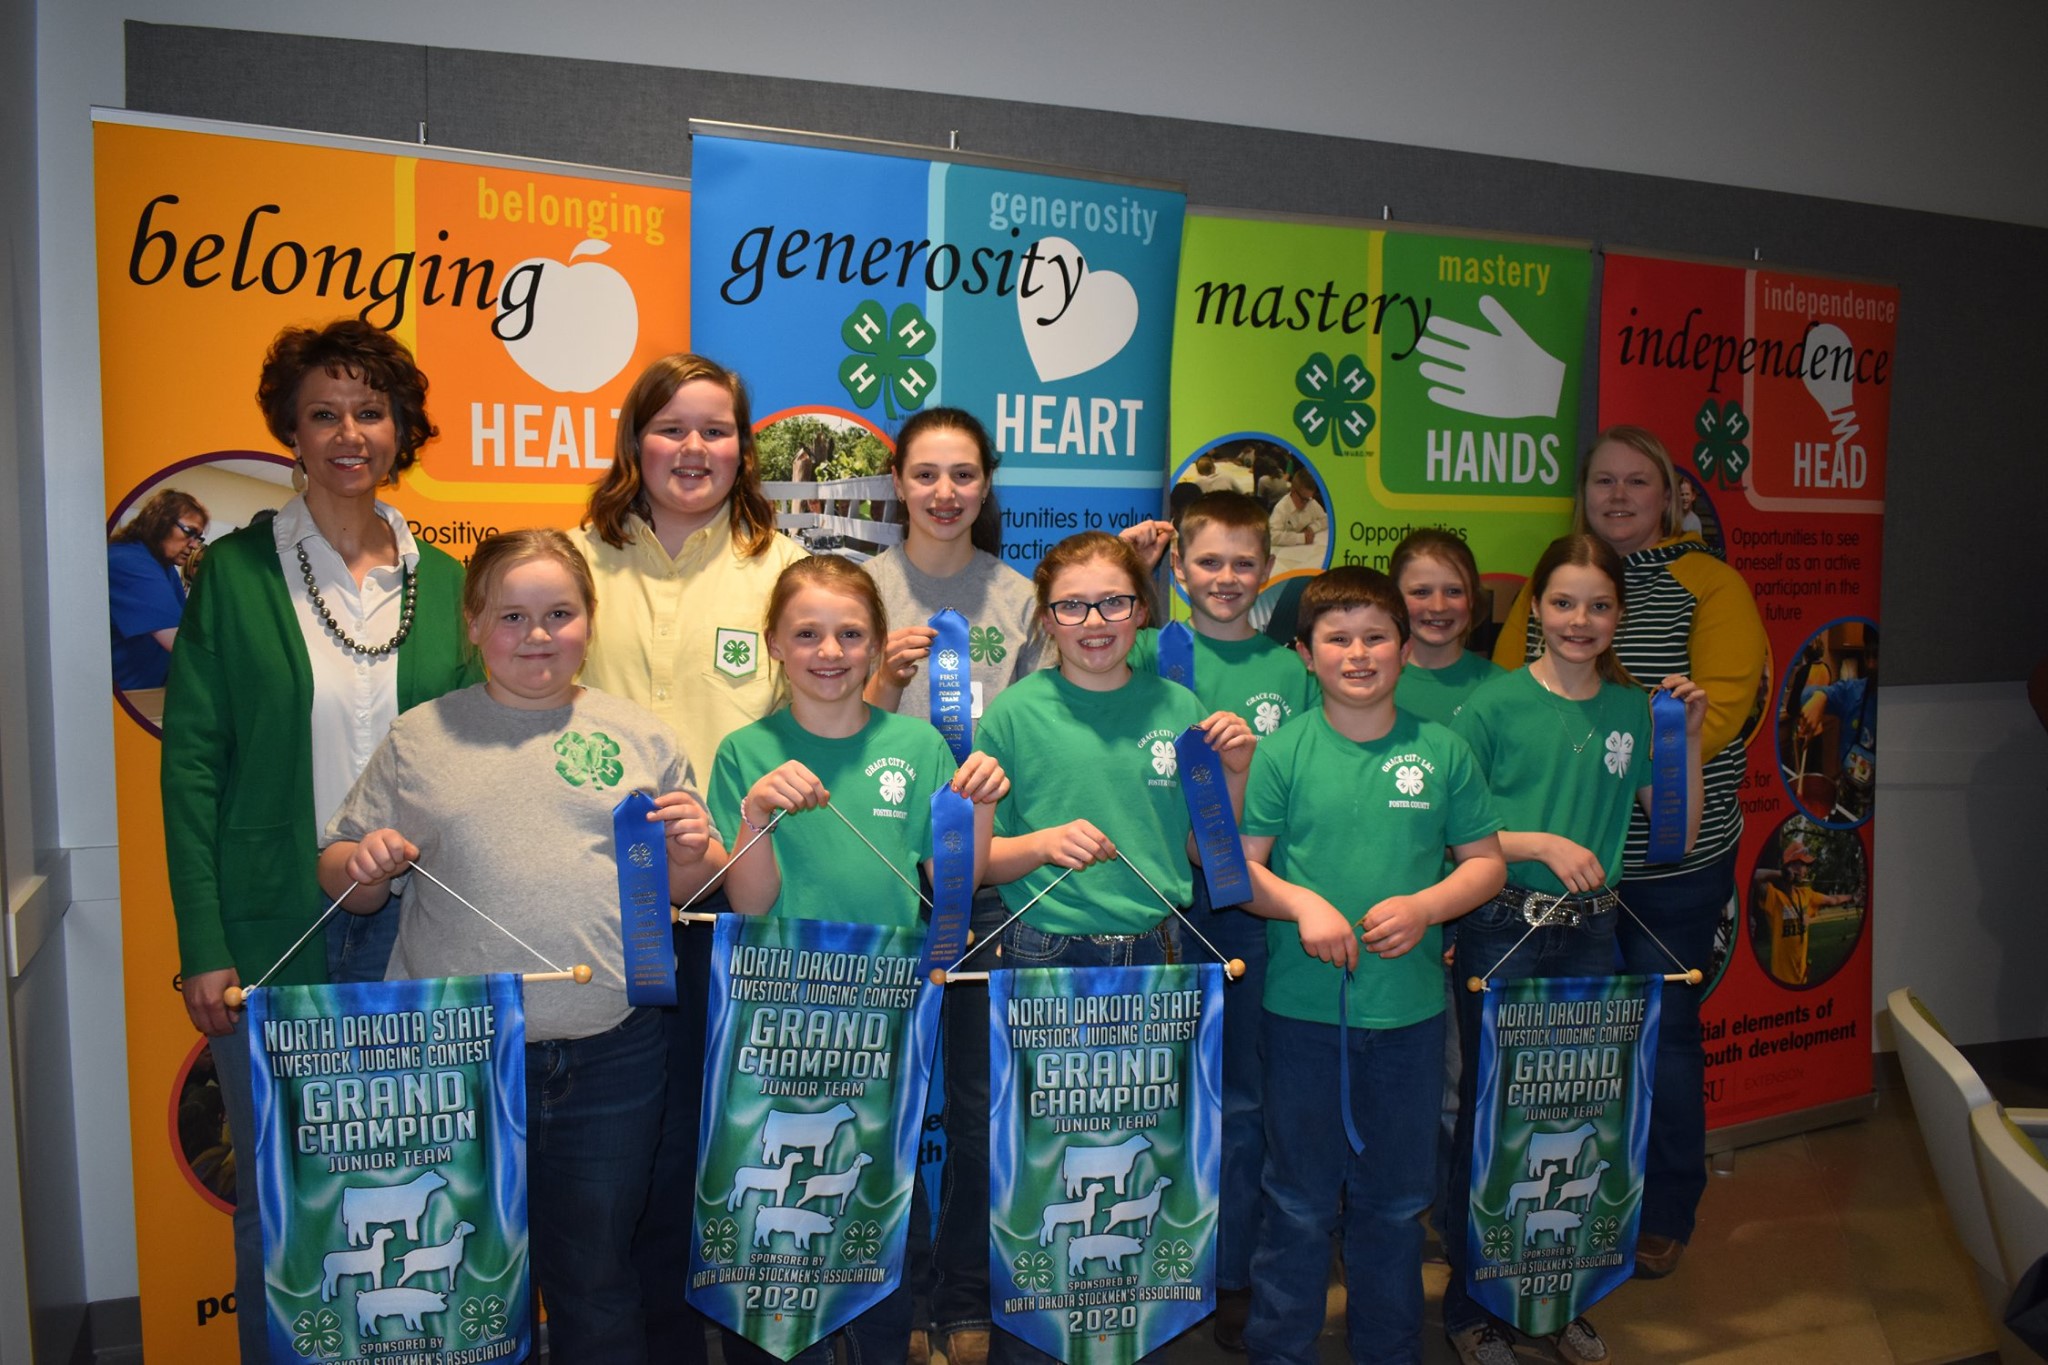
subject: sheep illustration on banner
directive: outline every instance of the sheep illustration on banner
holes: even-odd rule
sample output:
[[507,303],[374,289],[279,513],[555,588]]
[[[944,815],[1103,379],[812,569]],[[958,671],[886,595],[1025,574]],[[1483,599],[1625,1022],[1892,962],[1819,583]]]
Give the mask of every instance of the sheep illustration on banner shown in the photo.
[[1467,1257],[1471,1297],[1489,1312],[1534,1337],[1555,1333],[1633,1275],[1663,984],[1651,975],[1605,978],[1534,978],[1490,983],[1482,1007]]
[[1001,970],[990,973],[991,1118],[990,1239],[992,1309],[998,1326],[1063,1361],[1130,1365],[1213,1311],[1219,1182],[1222,966],[1210,965]]
[[530,1346],[525,1115],[525,1027],[520,977],[502,976],[263,988],[246,997],[257,1128],[251,1181],[261,1206],[267,1302],[241,1310],[265,1312],[272,1362],[350,1360],[391,1352],[419,1362],[524,1358]]
[[785,1361],[889,1296],[900,1282],[941,992],[918,972],[924,931],[854,923],[727,915],[715,924],[705,1092],[687,1297],[700,1311]]

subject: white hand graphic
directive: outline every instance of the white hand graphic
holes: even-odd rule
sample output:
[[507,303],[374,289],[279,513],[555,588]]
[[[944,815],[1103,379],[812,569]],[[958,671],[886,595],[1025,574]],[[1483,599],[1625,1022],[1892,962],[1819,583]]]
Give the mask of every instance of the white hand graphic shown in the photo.
[[1415,348],[1438,363],[1422,363],[1417,372],[1435,386],[1427,392],[1433,402],[1455,410],[1493,418],[1556,417],[1566,368],[1565,362],[1548,354],[1492,296],[1481,296],[1478,307],[1496,330],[1490,332],[1434,314]]

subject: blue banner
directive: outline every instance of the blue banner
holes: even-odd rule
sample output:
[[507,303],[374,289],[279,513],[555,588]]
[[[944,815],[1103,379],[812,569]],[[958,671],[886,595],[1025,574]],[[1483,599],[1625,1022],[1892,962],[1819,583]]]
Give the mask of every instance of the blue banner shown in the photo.
[[1205,966],[1000,970],[990,973],[991,1120],[990,1143],[991,1300],[997,1325],[1063,1361],[1131,1364],[1212,1313],[1219,1197],[1222,967]]
[[1057,539],[1083,529],[1115,530],[1160,513],[1167,458],[1169,357],[1185,195],[1175,191],[950,160],[754,140],[699,131],[693,139],[692,332],[695,347],[739,371],[752,388],[757,425],[805,414],[858,422],[892,444],[902,421],[921,407],[942,404],[970,409],[997,443],[1005,560],[1028,570]]
[[1491,1313],[1534,1337],[1554,1334],[1633,1275],[1663,986],[1655,975],[1605,978],[1535,978],[1489,983],[1482,1006],[1467,1255],[1471,1296]]
[[530,1347],[523,996],[518,976],[500,976],[265,988],[249,992],[247,1018],[257,1127],[250,1181],[261,1208],[267,1302],[240,1310],[265,1313],[272,1362],[399,1360],[445,1365],[463,1361],[524,1359]]
[[700,1311],[785,1361],[889,1295],[899,1282],[941,994],[917,973],[923,932],[852,923],[731,915],[718,917],[715,935],[695,1222],[686,1296]]

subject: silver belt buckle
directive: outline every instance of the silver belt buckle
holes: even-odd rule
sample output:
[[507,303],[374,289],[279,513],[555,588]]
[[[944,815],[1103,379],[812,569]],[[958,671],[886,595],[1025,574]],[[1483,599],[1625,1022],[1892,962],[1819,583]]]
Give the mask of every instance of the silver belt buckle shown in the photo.
[[1575,927],[1580,923],[1581,915],[1578,904],[1567,897],[1529,891],[1523,904],[1523,918],[1531,927]]

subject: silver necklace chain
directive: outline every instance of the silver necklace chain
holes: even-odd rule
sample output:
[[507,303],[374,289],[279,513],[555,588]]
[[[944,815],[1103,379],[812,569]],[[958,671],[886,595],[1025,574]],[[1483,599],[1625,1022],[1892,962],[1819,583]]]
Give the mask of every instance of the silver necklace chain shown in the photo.
[[1577,742],[1573,742],[1570,735],[1570,728],[1565,719],[1563,709],[1558,703],[1566,700],[1545,682],[1532,666],[1529,674],[1552,700],[1550,706],[1560,725],[1563,736],[1575,755],[1581,755],[1597,731],[1597,722],[1589,728],[1584,737]]

